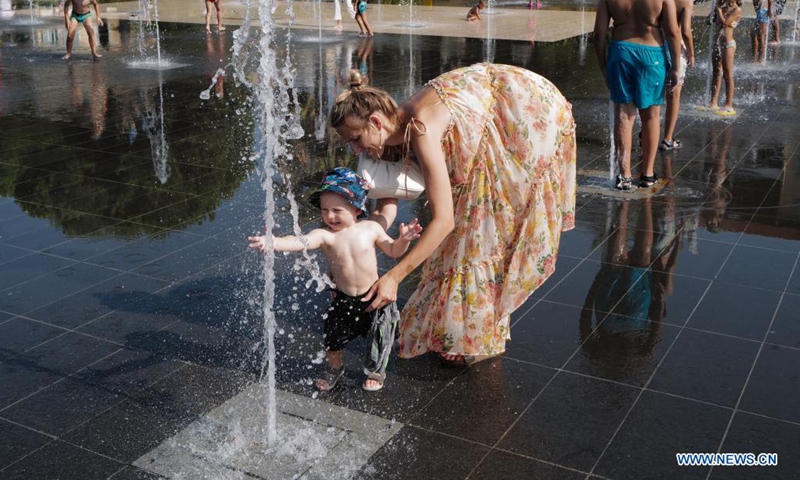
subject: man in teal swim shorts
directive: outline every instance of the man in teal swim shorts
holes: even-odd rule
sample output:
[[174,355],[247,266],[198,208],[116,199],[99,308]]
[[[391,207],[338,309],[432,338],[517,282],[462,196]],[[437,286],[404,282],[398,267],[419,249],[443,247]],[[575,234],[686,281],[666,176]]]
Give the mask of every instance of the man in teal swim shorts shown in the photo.
[[[632,132],[637,110],[642,120],[642,165],[639,187],[652,187],[657,182],[654,167],[660,132],[660,106],[664,101],[665,87],[678,84],[677,61],[670,67],[668,58],[680,59],[680,34],[674,0],[599,0],[594,31],[594,42],[599,64],[611,94],[611,101],[615,104],[614,135],[616,158],[620,171],[615,186],[621,190],[632,190],[631,155]],[[609,25],[613,19],[613,26],[610,45],[608,41]],[[665,37],[669,50],[669,58],[664,48]]]
[[97,51],[96,42],[91,13],[90,5],[94,7],[96,19],[99,27],[104,24],[100,16],[98,0],[68,0],[64,6],[64,13],[65,25],[68,31],[66,46],[67,52],[63,59],[68,61],[71,57],[75,34],[79,24],[83,24],[88,36],[88,40],[92,55],[95,60],[99,59],[101,56]]

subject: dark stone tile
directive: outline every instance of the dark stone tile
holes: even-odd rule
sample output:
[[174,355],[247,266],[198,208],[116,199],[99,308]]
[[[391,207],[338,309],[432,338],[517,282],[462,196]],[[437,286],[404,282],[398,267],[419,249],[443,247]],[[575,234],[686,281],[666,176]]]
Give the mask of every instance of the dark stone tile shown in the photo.
[[800,251],[800,222],[795,220],[779,221],[773,218],[756,215],[747,227],[739,240],[739,244],[743,245],[773,249],[796,253]]
[[783,292],[791,273],[798,255],[792,253],[737,245],[717,277],[718,281],[774,290]]
[[230,241],[222,242],[216,238],[212,237],[160,258],[136,268],[134,272],[168,281],[179,281],[219,263],[225,261],[229,261],[236,256],[244,253],[244,241],[234,242]]
[[600,274],[602,264],[591,261],[584,261],[575,268],[558,284],[551,289],[542,297],[548,301],[572,306],[581,307],[585,304],[587,293],[591,291],[594,284]]
[[180,319],[168,312],[155,310],[151,313],[146,312],[142,313],[134,311],[114,311],[80,327],[79,332],[105,339],[123,345],[160,351],[164,351],[149,340],[161,336],[158,332]]
[[[697,240],[695,244],[685,241],[681,241],[680,245],[680,249],[675,261],[673,272],[678,275],[682,275],[712,280],[714,278],[733,248],[733,245],[725,243],[702,240]],[[657,263],[651,267],[655,270],[666,271],[666,267]]]
[[4,323],[0,324],[0,361],[9,359],[25,351],[66,332],[65,330],[38,322],[17,317]]
[[75,374],[72,378],[84,384],[93,386],[107,391],[129,396],[140,394],[148,387],[177,371],[185,367],[184,363],[149,352],[129,349],[123,349],[113,355],[91,365]]
[[120,346],[108,342],[83,335],[70,332],[28,351],[22,356],[15,357],[14,361],[31,369],[45,371],[61,376],[69,375],[119,350]]
[[590,471],[639,394],[640,389],[567,373],[560,373],[533,403],[499,444],[502,449],[584,471]]
[[507,343],[506,357],[549,366],[560,368],[579,347],[582,339],[576,332],[577,327],[581,321],[583,311],[577,307],[569,306],[542,301],[511,324],[511,341]]
[[0,278],[0,291],[5,290],[11,287],[69,266],[75,266],[75,262],[62,258],[37,253],[32,255],[21,257],[3,264],[3,274]]
[[167,282],[133,274],[121,274],[42,307],[27,313],[25,316],[67,328],[74,328],[84,324],[116,310],[130,311],[138,303],[146,302],[149,297],[155,295],[155,292],[167,286]]
[[71,377],[42,390],[18,403],[3,410],[3,417],[18,423],[55,436],[60,436],[72,429],[94,417],[123,399],[120,395],[84,383]]
[[3,471],[3,478],[9,480],[29,480],[33,478],[64,479],[98,480],[107,478],[123,468],[123,464],[66,443],[56,440]]
[[800,412],[797,408],[797,400],[800,396],[800,350],[791,349],[773,345],[764,345],[755,366],[740,404],[740,409],[798,423],[800,419]]
[[677,467],[675,454],[682,452],[715,452],[719,446],[731,415],[733,411],[653,392],[645,391],[639,399],[596,467],[595,472],[603,477],[624,480],[705,478],[708,473],[709,467]]
[[507,480],[526,479],[549,480],[578,480],[586,478],[586,473],[579,472],[565,468],[560,467],[518,455],[496,450],[492,450],[488,457],[484,459],[478,467],[469,477],[470,479],[483,480]]
[[591,222],[583,222],[579,211],[576,216],[576,228],[562,234],[559,246],[559,255],[562,255],[581,259],[585,258],[600,248],[607,236],[604,228],[600,228],[600,225],[596,225]]
[[161,480],[165,478],[137,468],[132,466],[127,466],[122,470],[109,478],[113,480]]
[[0,383],[4,386],[0,390],[0,408],[5,407],[63,378],[63,375],[38,366],[23,354],[13,359],[0,364]]
[[691,330],[683,330],[662,364],[653,377],[648,388],[725,406],[733,407],[736,403],[758,352],[759,343]]
[[413,427],[405,427],[393,437],[371,457],[368,463],[354,477],[363,480],[379,478],[387,480],[433,478],[440,480],[463,480],[489,451],[488,447]]
[[18,460],[30,452],[41,447],[54,439],[54,438],[21,426],[13,424],[0,418],[0,469]]
[[148,229],[142,232],[142,226],[131,222],[114,221],[113,224],[86,233],[82,236],[73,238],[69,241],[52,246],[44,250],[47,253],[74,260],[81,261],[127,245],[142,240],[143,235],[148,233],[156,235],[160,232],[168,232],[162,229]]
[[774,466],[744,467],[715,467],[711,476],[712,479],[740,479],[744,480],[767,479],[780,479],[793,478],[800,469],[800,460],[796,454],[797,448],[797,440],[800,436],[800,426],[776,420],[748,414],[737,411],[720,452],[753,453],[757,455],[761,453],[774,453],[778,455],[778,464]]
[[800,295],[800,269],[795,264],[795,268],[786,289],[786,292],[794,294]]
[[[366,392],[361,388],[364,381],[362,343],[353,342],[348,347],[345,354],[346,371],[343,383],[328,395],[326,400],[337,405],[366,413],[407,423],[453,380],[463,373],[464,369],[443,366],[436,354],[424,355],[408,360],[391,358],[387,370],[387,377],[384,389],[377,393]],[[281,386],[292,392],[308,396],[312,394],[312,387],[302,382],[304,378],[311,380],[319,375],[317,370],[308,369],[310,362],[307,356],[299,361],[281,364],[282,377]],[[303,388],[298,388],[298,383],[303,384]],[[286,378],[287,373],[291,378]]]
[[21,314],[26,313],[38,307],[68,296],[80,291],[86,288],[120,274],[116,271],[81,263],[77,263],[8,289],[0,297],[0,309]]
[[125,271],[130,271],[140,266],[202,241],[203,237],[183,232],[176,232],[165,230],[159,234],[142,239],[136,242],[127,243],[121,247],[87,258],[85,262]]
[[694,328],[761,341],[764,337],[772,319],[781,297],[779,292],[717,282],[713,282],[690,319],[687,326]]
[[659,322],[644,320],[612,314],[607,316],[600,316],[601,324],[593,331],[590,319],[582,319],[581,324],[582,345],[577,353],[563,369],[636,386],[644,386],[652,374],[678,334],[680,328]]
[[796,348],[800,348],[800,324],[797,313],[800,309],[800,296],[790,294],[786,294],[782,297],[781,302],[766,340],[767,342]]
[[33,253],[32,251],[4,244],[0,244],[0,265],[13,261],[25,256],[30,255]]
[[[411,424],[492,446],[509,428],[553,376],[556,371],[550,369],[502,358],[484,362],[468,369],[451,383],[428,405],[410,420]],[[484,415],[486,405],[492,405],[492,416]]]
[[561,255],[556,262],[556,268],[552,275],[538,288],[532,292],[529,298],[517,311],[524,311],[532,306],[560,283],[564,278],[568,276],[581,261],[580,259],[570,257]]
[[139,404],[136,400],[128,400],[116,405],[76,428],[63,437],[63,440],[124,463],[130,463],[155,448],[194,420],[193,416],[177,414],[170,410],[161,410],[148,406]]
[[193,418],[214,408],[241,391],[250,379],[246,378],[244,374],[235,371],[217,368],[206,368],[194,365],[188,365],[184,368],[143,389],[142,393],[132,396],[130,400],[142,406],[148,407],[159,413],[175,415],[175,418]]

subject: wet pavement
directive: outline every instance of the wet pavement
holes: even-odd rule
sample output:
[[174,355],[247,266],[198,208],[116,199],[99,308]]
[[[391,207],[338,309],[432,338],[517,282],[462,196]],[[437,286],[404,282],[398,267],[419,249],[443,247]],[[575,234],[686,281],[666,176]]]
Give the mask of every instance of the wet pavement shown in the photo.
[[[800,265],[800,105],[800,44],[789,41],[793,25],[785,19],[783,44],[771,48],[766,65],[751,65],[747,18],[737,31],[736,116],[724,118],[696,109],[705,99],[708,68],[708,31],[700,19],[694,22],[699,65],[688,76],[677,134],[684,148],[658,156],[657,171],[666,181],[652,194],[621,195],[608,189],[608,98],[587,34],[555,42],[383,34],[367,40],[348,32],[324,41],[296,32],[292,48],[305,137],[295,143],[290,184],[277,185],[279,231],[291,232],[289,192],[298,199],[303,229],[315,225],[314,210],[304,201],[324,170],[356,162],[325,128],[326,114],[350,67],[363,69],[375,84],[402,99],[443,71],[485,60],[524,66],[552,80],[572,103],[578,127],[579,194],[576,229],[563,235],[555,274],[512,317],[512,338],[505,356],[468,368],[445,367],[433,356],[391,361],[385,391],[369,394],[360,389],[361,340],[347,348],[344,384],[328,395],[312,396],[327,294],[317,291],[295,255],[277,256],[277,381],[286,421],[315,424],[280,438],[285,449],[261,454],[298,470],[270,470],[241,455],[258,449],[264,425],[245,418],[240,432],[215,411],[262,400],[252,393],[264,361],[260,258],[246,250],[245,236],[263,229],[264,195],[250,149],[257,137],[247,89],[234,80],[229,66],[232,31],[206,36],[198,25],[162,22],[162,51],[174,68],[159,70],[129,68],[154,42],[137,21],[112,20],[100,36],[102,61],[92,62],[84,42],[78,44],[73,62],[62,62],[64,29],[58,17],[30,24],[0,17],[0,462],[0,478],[253,478],[320,477],[474,479],[794,478],[800,467]],[[676,452],[777,452],[777,467],[678,467]],[[154,464],[170,446],[216,466],[204,471],[180,462]],[[402,203],[399,221],[425,217],[424,199]],[[212,87],[212,78],[219,67],[229,73]],[[403,299],[414,289],[413,278],[401,287]],[[328,455],[346,457],[334,470]]]

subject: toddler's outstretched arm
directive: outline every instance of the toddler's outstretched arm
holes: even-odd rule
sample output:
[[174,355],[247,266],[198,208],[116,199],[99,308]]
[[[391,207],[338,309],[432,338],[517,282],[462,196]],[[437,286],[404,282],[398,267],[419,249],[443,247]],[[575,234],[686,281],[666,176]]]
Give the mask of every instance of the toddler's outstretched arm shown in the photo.
[[399,258],[407,251],[411,241],[419,238],[420,234],[423,229],[416,218],[408,224],[401,223],[399,227],[399,235],[397,240],[393,239],[387,235],[384,235],[384,238],[378,240],[377,245],[385,254],[393,258]]
[[[326,232],[321,229],[316,229],[303,236],[299,237],[292,235],[281,237],[272,237],[274,251],[289,252],[301,251],[306,249],[310,250],[320,248],[324,243]],[[266,236],[253,236],[248,238],[249,246],[247,247],[260,251],[266,250]]]

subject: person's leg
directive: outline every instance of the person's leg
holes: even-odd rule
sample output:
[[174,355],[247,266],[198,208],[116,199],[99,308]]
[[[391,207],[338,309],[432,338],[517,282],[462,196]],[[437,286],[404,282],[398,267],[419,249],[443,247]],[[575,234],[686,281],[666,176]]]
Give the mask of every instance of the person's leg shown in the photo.
[[631,168],[631,161],[632,133],[636,115],[636,108],[634,104],[631,103],[627,104],[614,104],[615,117],[614,120],[614,136],[616,159],[620,173],[623,177],[628,178],[632,177]]
[[363,13],[362,16],[363,21],[365,26],[366,32],[368,36],[373,36],[374,34],[369,24],[368,19],[366,13]]
[[68,33],[66,43],[66,55],[62,57],[65,60],[70,60],[73,47],[74,39],[78,24],[77,20],[71,18],[68,29]]
[[772,20],[774,28],[775,41],[772,43],[779,44],[781,43],[780,36],[780,19],[778,15],[773,15]]
[[711,96],[709,100],[708,107],[712,109],[718,107],[718,99],[721,86],[722,62],[719,52],[719,46],[716,46],[712,58],[712,71]]
[[83,25],[87,34],[88,38],[88,42],[94,59],[98,59],[102,57],[97,50],[95,34],[93,26],[91,15],[84,20]]
[[736,48],[727,48],[725,52],[723,71],[726,83],[726,96],[725,109],[733,109],[733,105],[734,87],[735,89],[733,74],[733,65]]
[[216,14],[218,29],[218,31],[223,31],[226,29],[225,28],[222,22],[222,16],[223,14],[221,6],[221,0],[217,0],[215,3],[216,10]]
[[337,22],[334,28],[338,30],[343,28],[342,21],[341,11],[340,0],[333,0],[334,6],[334,20]]
[[674,134],[678,116],[680,105],[680,98],[682,86],[678,84],[671,92],[667,91],[666,98],[665,125],[664,134],[664,141],[669,143],[672,146],[674,142]]
[[643,176],[650,177],[654,177],[654,167],[658,141],[660,133],[660,105],[653,105],[647,108],[639,110],[642,126],[642,163],[641,172]]
[[364,25],[363,20],[360,13],[356,13],[355,18],[355,19],[360,30],[360,34],[365,35],[366,33]]
[[370,391],[379,390],[382,386],[385,378],[385,374],[395,337],[395,333],[399,319],[399,313],[395,302],[373,313],[369,331],[366,336],[368,341],[364,364],[364,373],[368,376],[364,383],[363,388]]
[[210,27],[210,23],[212,12],[213,2],[207,0],[205,3],[206,7],[205,24],[206,33],[211,33]]

